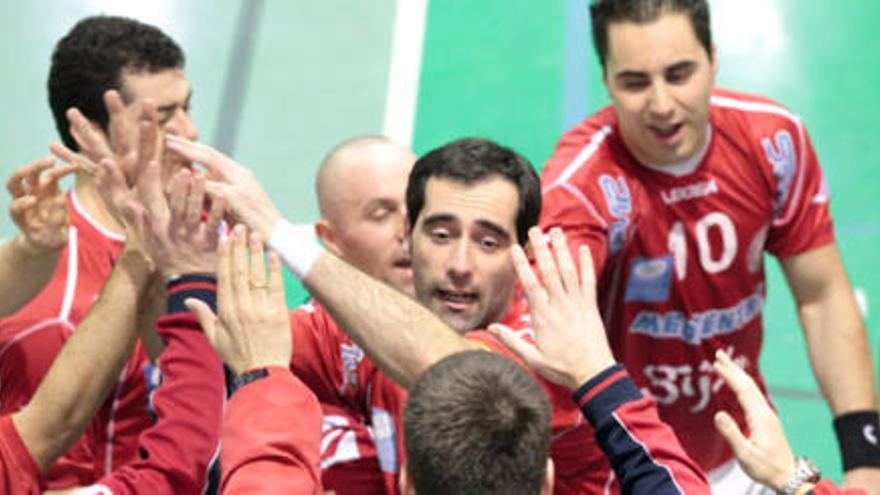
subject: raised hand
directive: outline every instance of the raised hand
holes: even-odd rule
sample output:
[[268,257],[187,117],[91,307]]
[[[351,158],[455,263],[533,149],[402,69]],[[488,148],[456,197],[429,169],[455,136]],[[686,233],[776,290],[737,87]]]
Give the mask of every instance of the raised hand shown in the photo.
[[225,155],[211,147],[170,134],[165,136],[165,146],[171,151],[193,162],[201,164],[206,168],[208,181],[206,187],[211,196],[223,198],[234,218],[260,234],[265,239],[269,237],[275,224],[282,218],[276,207],[258,181],[253,172],[243,167]]
[[543,284],[534,273],[522,248],[515,245],[512,250],[514,265],[530,307],[532,324],[535,335],[535,345],[528,343],[510,329],[500,324],[493,324],[489,328],[504,344],[524,360],[529,366],[549,380],[575,390],[588,380],[615,362],[609,347],[602,322],[596,305],[595,276],[590,251],[585,245],[580,248],[580,276],[569,251],[561,229],[553,228],[550,233],[552,253],[540,228],[534,227],[529,232],[529,239]]
[[197,300],[187,300],[186,305],[198,318],[211,344],[221,358],[237,374],[256,368],[272,366],[288,367],[292,356],[292,342],[280,263],[277,254],[270,252],[268,281],[265,270],[263,245],[258,235],[252,234],[249,243],[246,229],[241,225],[237,225],[230,238],[224,238],[220,243],[217,271],[218,283],[218,314],[214,314],[206,304]]
[[786,437],[779,419],[769,405],[758,387],[748,374],[733,362],[727,354],[720,350],[716,352],[715,371],[734,392],[745,414],[749,435],[744,434],[731,416],[726,412],[717,412],[714,419],[716,426],[721,434],[730,445],[738,461],[746,473],[755,480],[778,490],[795,472],[795,458]]
[[60,249],[67,243],[67,232],[69,220],[65,195],[58,186],[58,180],[80,169],[79,165],[71,164],[55,167],[52,158],[42,158],[16,170],[7,181],[7,188],[12,197],[10,208],[10,216],[22,233],[27,248],[36,252],[55,251]]
[[151,160],[159,160],[162,150],[155,104],[149,100],[133,104],[132,108],[127,110],[117,90],[109,90],[104,95],[104,101],[109,117],[108,132],[104,133],[91,122],[76,108],[72,108],[67,111],[71,134],[79,146],[79,152],[75,152],[60,143],[53,143],[49,148],[57,157],[69,163],[75,163],[84,168],[96,169],[96,164],[105,159],[111,160],[119,166],[129,184],[135,184],[140,173]]

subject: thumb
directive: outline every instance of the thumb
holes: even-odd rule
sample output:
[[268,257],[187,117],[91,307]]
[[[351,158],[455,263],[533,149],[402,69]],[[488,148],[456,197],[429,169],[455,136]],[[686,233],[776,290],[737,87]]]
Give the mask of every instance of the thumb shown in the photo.
[[749,445],[749,440],[744,436],[739,427],[731,416],[726,411],[720,411],[714,415],[715,426],[730,446],[740,463],[747,454],[747,450]]
[[513,330],[502,324],[494,323],[489,325],[488,330],[495,336],[510,350],[519,357],[529,366],[533,368],[541,362],[541,356],[536,347],[515,334]]
[[195,315],[208,339],[213,347],[217,341],[217,317],[206,303],[200,300],[192,298],[189,298],[184,301],[185,306]]

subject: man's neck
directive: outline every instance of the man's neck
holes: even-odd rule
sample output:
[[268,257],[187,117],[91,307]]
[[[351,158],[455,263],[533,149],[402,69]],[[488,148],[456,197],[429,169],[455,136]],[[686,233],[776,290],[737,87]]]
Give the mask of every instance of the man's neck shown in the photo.
[[98,191],[98,186],[93,179],[78,174],[74,187],[77,200],[80,207],[89,218],[100,227],[114,234],[120,235],[124,235],[124,228],[114,217]]

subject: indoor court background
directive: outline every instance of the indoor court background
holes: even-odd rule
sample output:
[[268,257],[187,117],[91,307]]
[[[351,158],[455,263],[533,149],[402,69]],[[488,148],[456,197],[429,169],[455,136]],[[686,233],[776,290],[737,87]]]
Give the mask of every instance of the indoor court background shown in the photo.
[[[5,104],[0,119],[4,150],[0,171],[4,181],[15,167],[47,154],[47,143],[57,139],[46,100],[45,83],[52,46],[81,17],[102,12],[126,14],[160,26],[180,43],[187,55],[187,73],[194,89],[193,114],[204,142],[217,146],[254,170],[290,220],[306,222],[317,218],[313,187],[315,169],[323,154],[336,143],[355,134],[385,133],[412,144],[418,154],[461,136],[486,136],[518,149],[540,168],[564,130],[608,102],[590,39],[586,0],[398,0],[246,0],[64,1],[8,2],[0,24],[4,73],[0,85]],[[880,296],[880,207],[880,156],[877,91],[880,86],[880,41],[872,29],[880,14],[880,3],[873,0],[711,0],[714,34],[720,63],[719,86],[771,96],[799,114],[809,130],[830,184],[838,242],[865,311],[875,361],[880,344],[876,301]],[[769,294],[765,312],[766,343],[761,364],[796,453],[810,456],[835,480],[841,473],[829,412],[812,376],[790,294],[776,262],[768,259]],[[14,228],[6,212],[0,213],[0,237],[13,236]],[[292,305],[306,297],[301,287],[291,280],[288,298]],[[3,193],[0,207],[6,211],[10,199]]]

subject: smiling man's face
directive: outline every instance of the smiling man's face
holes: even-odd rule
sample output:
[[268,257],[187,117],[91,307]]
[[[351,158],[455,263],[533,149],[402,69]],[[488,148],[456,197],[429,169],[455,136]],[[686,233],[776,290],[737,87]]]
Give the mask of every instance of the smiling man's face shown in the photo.
[[605,77],[605,82],[617,113],[621,135],[630,152],[640,161],[653,165],[667,165],[682,162],[692,157],[701,150],[707,139],[709,102],[717,68],[715,60],[700,43],[688,18],[684,13],[668,13],[649,23],[615,22],[608,26],[608,56]]

